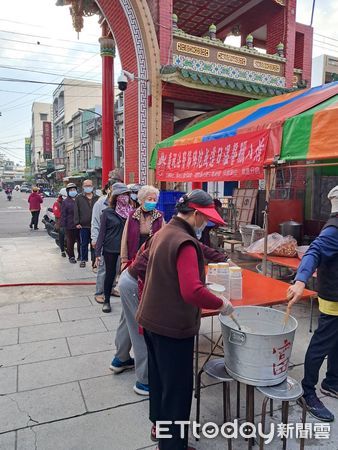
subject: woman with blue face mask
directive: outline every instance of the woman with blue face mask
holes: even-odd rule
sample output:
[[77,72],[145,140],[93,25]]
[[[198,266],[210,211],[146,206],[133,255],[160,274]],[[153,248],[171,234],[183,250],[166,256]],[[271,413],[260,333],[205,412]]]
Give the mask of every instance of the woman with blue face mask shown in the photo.
[[[123,271],[120,278],[119,284],[121,296],[122,308],[120,323],[115,336],[115,344],[116,350],[115,355],[109,368],[116,373],[119,373],[134,367],[135,361],[130,355],[131,344],[135,345],[134,353],[137,353],[136,360],[136,370],[138,379],[134,387],[135,394],[146,396],[149,395],[147,371],[147,361],[144,357],[145,352],[145,344],[135,337],[135,325],[135,313],[138,306],[138,295],[137,280],[127,277],[127,271]],[[156,209],[159,195],[159,190],[152,186],[142,186],[138,192],[138,201],[141,205],[130,213],[124,228],[121,244],[121,263],[123,268],[135,258],[139,249],[146,240],[158,232],[165,224],[163,214]]]
[[159,190],[152,186],[145,185],[141,187],[137,195],[140,206],[129,215],[124,230],[121,245],[121,265],[123,267],[134,258],[137,252],[144,242],[162,228],[165,223],[162,213],[156,209],[159,196]]

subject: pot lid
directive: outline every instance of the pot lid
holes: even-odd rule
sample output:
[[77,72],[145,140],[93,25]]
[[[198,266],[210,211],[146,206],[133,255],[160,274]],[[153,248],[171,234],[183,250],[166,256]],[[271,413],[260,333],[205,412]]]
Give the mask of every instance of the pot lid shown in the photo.
[[301,226],[302,224],[293,220],[288,220],[290,221],[286,221],[282,223],[280,223],[280,225],[297,226]]

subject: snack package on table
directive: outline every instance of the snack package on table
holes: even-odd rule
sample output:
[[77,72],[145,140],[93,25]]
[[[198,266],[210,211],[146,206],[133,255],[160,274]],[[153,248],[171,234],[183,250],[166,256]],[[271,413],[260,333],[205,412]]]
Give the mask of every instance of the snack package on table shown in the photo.
[[[289,257],[294,257],[297,253],[296,249],[297,245],[297,241],[291,236],[283,236],[278,233],[273,233],[268,235],[267,246],[267,254],[269,255]],[[264,253],[264,237],[250,245],[247,249],[247,253]]]

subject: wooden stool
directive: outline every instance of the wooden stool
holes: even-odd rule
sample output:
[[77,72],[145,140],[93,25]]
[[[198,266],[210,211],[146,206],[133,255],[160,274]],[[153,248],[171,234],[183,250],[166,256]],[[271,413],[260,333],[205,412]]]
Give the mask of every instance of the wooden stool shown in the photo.
[[[282,424],[288,424],[288,416],[289,402],[300,400],[302,404],[302,421],[303,427],[306,422],[306,404],[302,397],[303,393],[303,390],[299,382],[288,376],[285,381],[278,385],[274,386],[260,387],[256,387],[257,390],[262,393],[265,397],[262,404],[262,416],[261,420],[262,426],[262,432],[265,433],[266,407],[270,398],[270,414],[272,416],[273,400],[278,400],[282,401]],[[300,450],[304,450],[305,442],[305,438],[300,438]],[[264,450],[264,438],[260,437],[260,450]],[[283,450],[286,450],[286,445],[287,439],[285,435],[282,439],[283,443]]]
[[241,245],[242,247],[243,243],[244,242],[232,239],[224,239],[223,241],[223,245],[225,243],[230,244],[231,248],[231,255],[234,251],[234,249],[236,245]]
[[[212,378],[222,382],[223,386],[223,419],[224,423],[231,421],[231,414],[230,391],[230,382],[234,381],[233,379],[226,371],[223,358],[209,360],[203,367],[198,374],[197,378],[196,389],[196,423],[200,423],[200,408],[201,386],[201,377],[203,372]],[[232,450],[232,440],[227,438],[228,446],[228,450]]]

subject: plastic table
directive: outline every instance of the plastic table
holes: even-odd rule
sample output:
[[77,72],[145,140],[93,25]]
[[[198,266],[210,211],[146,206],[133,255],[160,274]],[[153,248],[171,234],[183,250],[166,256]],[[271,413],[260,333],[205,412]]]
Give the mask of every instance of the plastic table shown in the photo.
[[[253,272],[246,269],[242,269],[243,279],[243,298],[240,300],[232,300],[233,307],[240,306],[271,306],[287,302],[286,293],[289,286],[288,283]],[[247,385],[247,421],[253,422],[254,416],[254,411],[253,407],[254,399],[254,387]],[[198,362],[199,350],[199,334],[196,337],[195,362],[195,387],[199,376]],[[217,341],[213,343],[213,337],[211,340],[211,346],[210,351],[207,355],[203,365],[211,358],[211,356],[216,354],[215,351],[219,346],[222,336],[221,334]],[[212,310],[202,309],[201,318],[209,317],[213,317],[219,314],[219,310]],[[306,299],[316,297],[318,293],[305,288],[302,299]],[[253,444],[251,438],[248,441],[248,448],[251,449]],[[239,403],[240,401],[238,389],[237,402],[237,410],[239,410]],[[195,398],[197,393],[195,389]],[[218,354],[217,356],[223,356]]]

